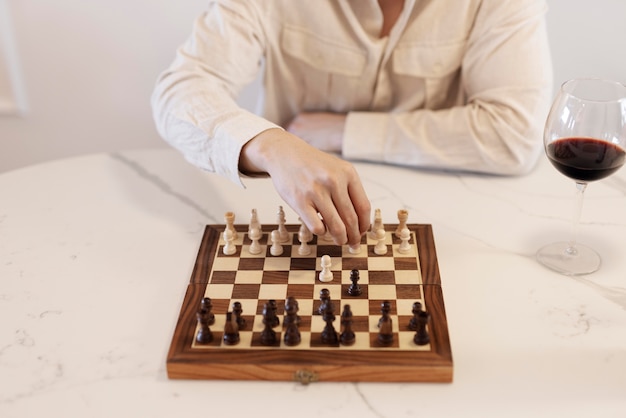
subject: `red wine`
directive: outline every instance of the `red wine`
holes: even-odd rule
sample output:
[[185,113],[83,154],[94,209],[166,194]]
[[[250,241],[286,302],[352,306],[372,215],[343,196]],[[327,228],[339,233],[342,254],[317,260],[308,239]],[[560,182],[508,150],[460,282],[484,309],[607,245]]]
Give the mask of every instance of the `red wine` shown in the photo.
[[616,171],[624,164],[626,153],[623,149],[614,144],[597,139],[591,138],[573,137],[571,138],[564,138],[556,140],[548,145],[546,150],[547,156],[556,169],[566,176],[578,181],[585,182],[597,180],[607,177]]

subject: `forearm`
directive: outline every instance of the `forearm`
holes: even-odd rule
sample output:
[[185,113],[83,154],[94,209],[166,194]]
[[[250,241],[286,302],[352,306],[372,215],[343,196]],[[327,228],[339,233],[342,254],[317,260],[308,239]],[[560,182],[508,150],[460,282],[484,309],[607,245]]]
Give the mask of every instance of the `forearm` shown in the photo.
[[239,183],[240,174],[238,164],[241,148],[252,138],[261,132],[276,127],[276,125],[241,108],[233,100],[215,97],[215,91],[201,86],[196,87],[192,82],[171,85],[164,89],[156,89],[152,102],[157,129],[165,141],[181,152],[186,159],[199,168],[216,173]]
[[[246,142],[264,130],[277,127],[276,125],[240,107],[235,101],[240,89],[254,78],[259,69],[262,48],[254,34],[260,31],[254,27],[252,15],[253,4],[238,3],[234,9],[212,5],[210,11],[197,20],[190,38],[179,50],[174,61],[167,70],[160,75],[152,96],[153,115],[160,135],[196,166],[239,182],[238,162],[240,150]],[[219,29],[223,26],[228,26],[229,38]]]
[[510,175],[523,174],[533,167],[541,150],[543,122],[547,108],[547,94],[540,91],[515,93],[518,97],[526,94],[535,105],[514,106],[490,102],[483,98],[467,105],[440,110],[421,110],[399,113],[352,112],[348,115],[342,151],[345,158],[359,160],[378,161],[409,166],[470,171],[493,174]]

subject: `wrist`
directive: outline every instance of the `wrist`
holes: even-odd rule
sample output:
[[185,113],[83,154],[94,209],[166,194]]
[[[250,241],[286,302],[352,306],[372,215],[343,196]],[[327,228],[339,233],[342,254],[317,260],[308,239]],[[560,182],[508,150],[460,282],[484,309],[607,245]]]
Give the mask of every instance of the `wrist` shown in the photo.
[[277,152],[284,148],[282,143],[289,134],[281,128],[272,128],[261,132],[249,140],[242,148],[239,159],[239,169],[243,174],[255,176],[256,175],[268,175],[272,166],[272,162]]

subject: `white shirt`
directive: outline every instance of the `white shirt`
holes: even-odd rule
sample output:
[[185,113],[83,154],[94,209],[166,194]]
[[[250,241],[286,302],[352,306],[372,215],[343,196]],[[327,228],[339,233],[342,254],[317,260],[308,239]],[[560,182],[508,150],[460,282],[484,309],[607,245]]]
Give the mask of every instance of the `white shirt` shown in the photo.
[[[473,171],[497,174],[520,174],[532,169],[542,149],[542,130],[552,92],[552,70],[544,19],[546,7],[545,0],[406,0],[404,9],[388,37],[379,38],[382,14],[376,0],[213,0],[195,23],[191,37],[182,45],[170,67],[160,76],[151,101],[159,133],[196,166],[240,182],[238,164],[240,150],[247,141],[268,128],[286,126],[300,111],[323,111],[347,113],[342,154],[345,159],[376,161],[407,166]],[[263,103],[258,116],[239,107],[235,101],[241,89],[265,67]]]

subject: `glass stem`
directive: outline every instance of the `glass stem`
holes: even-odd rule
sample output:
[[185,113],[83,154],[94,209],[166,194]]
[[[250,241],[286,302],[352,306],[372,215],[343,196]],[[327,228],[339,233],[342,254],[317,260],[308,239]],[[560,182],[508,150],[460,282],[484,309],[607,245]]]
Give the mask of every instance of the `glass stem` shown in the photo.
[[576,182],[576,187],[577,191],[576,202],[574,213],[572,220],[571,231],[571,236],[568,247],[566,250],[567,254],[573,256],[577,255],[578,251],[577,252],[576,245],[578,236],[578,232],[582,211],[585,189],[586,191],[587,183],[585,182]]

